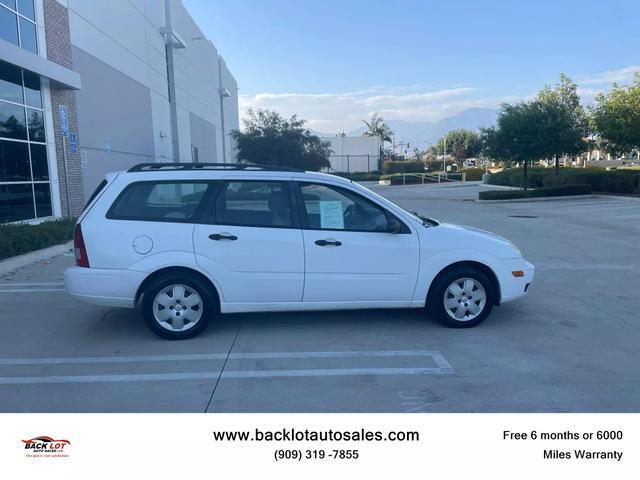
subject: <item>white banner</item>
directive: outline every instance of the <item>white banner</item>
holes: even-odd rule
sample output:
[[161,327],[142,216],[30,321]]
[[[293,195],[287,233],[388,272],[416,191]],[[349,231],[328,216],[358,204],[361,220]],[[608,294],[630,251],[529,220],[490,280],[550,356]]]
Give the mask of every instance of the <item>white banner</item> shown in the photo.
[[0,416],[0,465],[2,478],[91,479],[269,478],[288,479],[378,478],[390,479],[406,476],[418,478],[489,478],[493,479],[590,478],[637,479],[640,471],[640,417],[634,414],[237,414],[5,414]]

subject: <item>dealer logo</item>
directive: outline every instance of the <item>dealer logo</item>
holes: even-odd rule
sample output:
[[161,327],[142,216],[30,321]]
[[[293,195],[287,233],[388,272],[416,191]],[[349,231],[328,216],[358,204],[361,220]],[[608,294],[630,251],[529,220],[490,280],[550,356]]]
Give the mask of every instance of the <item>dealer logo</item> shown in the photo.
[[28,457],[68,457],[68,448],[71,444],[69,440],[63,439],[57,440],[48,436],[40,436],[25,440],[21,440],[24,444],[25,452]]

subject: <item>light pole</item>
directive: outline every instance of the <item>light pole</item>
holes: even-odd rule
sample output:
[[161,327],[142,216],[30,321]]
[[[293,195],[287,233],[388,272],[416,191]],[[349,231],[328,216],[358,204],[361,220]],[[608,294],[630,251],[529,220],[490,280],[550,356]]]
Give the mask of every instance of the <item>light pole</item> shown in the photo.
[[221,129],[222,137],[222,141],[223,163],[227,163],[226,144],[225,117],[224,119],[224,98],[229,98],[231,95],[228,89],[224,88],[222,84],[222,60],[220,56],[218,56],[218,70],[219,88],[218,88],[220,107]]
[[447,144],[446,135],[444,138],[443,157],[443,169],[445,174],[445,178],[447,177],[446,164],[446,150]]

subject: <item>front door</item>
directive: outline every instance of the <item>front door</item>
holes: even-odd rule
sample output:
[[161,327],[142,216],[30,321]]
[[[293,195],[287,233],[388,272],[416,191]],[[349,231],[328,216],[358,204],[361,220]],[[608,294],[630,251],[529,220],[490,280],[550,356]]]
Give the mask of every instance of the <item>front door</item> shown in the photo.
[[290,182],[283,181],[243,180],[225,180],[220,186],[203,214],[203,221],[195,227],[193,237],[197,263],[215,279],[222,292],[223,302],[249,304],[254,303],[301,302],[304,277],[304,255],[302,234],[293,211],[290,193]]
[[[343,302],[345,306],[409,306],[415,287],[419,265],[419,244],[416,232],[378,204],[351,190],[333,185],[316,183],[299,183],[303,212],[303,228],[306,269],[303,302],[338,303]],[[401,228],[400,233],[387,233],[390,219],[400,222]]]

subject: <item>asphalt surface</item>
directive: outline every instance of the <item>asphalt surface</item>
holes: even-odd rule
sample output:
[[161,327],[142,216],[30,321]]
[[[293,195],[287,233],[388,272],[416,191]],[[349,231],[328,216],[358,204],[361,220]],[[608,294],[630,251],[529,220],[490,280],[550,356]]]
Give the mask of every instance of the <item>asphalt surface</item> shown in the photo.
[[226,315],[216,320],[204,334],[190,341],[172,342],[161,340],[147,330],[136,311],[93,307],[73,300],[62,289],[62,271],[74,261],[70,253],[23,269],[0,278],[0,412],[639,412],[640,408],[640,304],[638,292],[640,200],[610,197],[530,202],[481,204],[473,201],[482,185],[372,187],[404,207],[441,220],[483,228],[509,237],[537,267],[536,279],[526,298],[495,308],[488,320],[474,329],[452,330],[424,317],[419,310],[251,314]]

